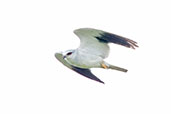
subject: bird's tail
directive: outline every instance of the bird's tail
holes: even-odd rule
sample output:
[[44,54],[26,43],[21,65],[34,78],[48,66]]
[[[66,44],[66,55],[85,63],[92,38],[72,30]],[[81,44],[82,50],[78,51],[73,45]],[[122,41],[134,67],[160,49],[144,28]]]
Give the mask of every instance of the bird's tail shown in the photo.
[[127,72],[128,70],[123,68],[112,65],[109,64],[109,65],[108,69],[119,70],[117,71]]

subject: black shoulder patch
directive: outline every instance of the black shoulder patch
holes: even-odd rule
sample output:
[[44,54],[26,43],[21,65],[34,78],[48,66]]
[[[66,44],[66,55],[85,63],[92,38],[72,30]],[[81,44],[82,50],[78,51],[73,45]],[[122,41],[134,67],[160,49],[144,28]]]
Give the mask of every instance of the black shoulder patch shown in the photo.
[[99,37],[95,37],[98,41],[104,43],[108,43],[108,41],[104,39],[101,38],[101,36]]

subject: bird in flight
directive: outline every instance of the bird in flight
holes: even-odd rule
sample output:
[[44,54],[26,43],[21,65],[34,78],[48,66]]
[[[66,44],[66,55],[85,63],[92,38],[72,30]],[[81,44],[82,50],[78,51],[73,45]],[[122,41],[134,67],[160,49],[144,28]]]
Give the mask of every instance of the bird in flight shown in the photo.
[[134,48],[138,47],[137,42],[134,41],[130,39],[114,34],[100,30],[95,29],[91,28],[82,28],[74,30],[74,33],[79,37],[80,41],[80,46],[76,49],[72,50],[68,50],[64,52],[61,52],[55,53],[55,56],[62,64],[78,73],[90,79],[97,81],[101,83],[105,83],[102,81],[91,72],[90,68],[97,68],[112,69],[124,72],[127,72],[127,69],[126,69],[116,66],[110,64],[103,60],[108,57],[110,48],[109,47],[108,43],[113,43],[121,45],[126,47],[129,48],[136,49]]

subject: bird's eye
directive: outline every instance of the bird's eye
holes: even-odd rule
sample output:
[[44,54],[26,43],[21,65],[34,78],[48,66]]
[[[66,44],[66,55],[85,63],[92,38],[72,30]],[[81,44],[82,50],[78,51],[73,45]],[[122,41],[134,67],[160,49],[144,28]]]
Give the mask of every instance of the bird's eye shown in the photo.
[[72,54],[72,52],[70,52],[66,54],[68,55],[68,56]]

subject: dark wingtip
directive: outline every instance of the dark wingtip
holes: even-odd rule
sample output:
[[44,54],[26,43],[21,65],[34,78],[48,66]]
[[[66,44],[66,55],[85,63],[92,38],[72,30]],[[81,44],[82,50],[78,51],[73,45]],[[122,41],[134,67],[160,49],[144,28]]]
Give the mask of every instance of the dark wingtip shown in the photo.
[[125,39],[129,45],[128,47],[134,49],[138,48],[139,46],[138,47],[137,42],[134,41],[126,38]]
[[97,81],[103,84],[106,84],[104,82],[100,80],[101,81]]
[[90,79],[104,84],[104,82],[102,81],[93,74],[92,73],[89,69],[77,68],[79,67],[72,66],[72,70],[73,70],[82,75],[83,76],[84,76]]
[[103,43],[114,43],[130,48],[135,49],[136,47],[140,47],[136,44],[138,43],[132,40],[118,35],[106,32],[104,32],[100,34],[100,36],[95,37],[96,39]]

